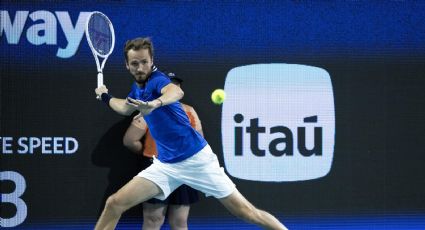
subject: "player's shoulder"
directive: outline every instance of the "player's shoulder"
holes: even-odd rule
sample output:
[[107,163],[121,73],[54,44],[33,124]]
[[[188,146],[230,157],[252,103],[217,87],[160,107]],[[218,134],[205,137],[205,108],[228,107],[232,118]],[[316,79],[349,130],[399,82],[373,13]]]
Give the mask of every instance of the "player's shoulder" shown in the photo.
[[157,78],[164,78],[169,79],[169,77],[164,73],[160,71],[155,67],[154,66],[153,72],[152,70],[151,77],[152,79]]
[[158,70],[153,70],[155,71],[152,71],[151,75],[148,81],[148,85],[153,86],[161,86],[161,88],[166,85],[170,83],[171,82],[167,75],[166,75],[162,72]]

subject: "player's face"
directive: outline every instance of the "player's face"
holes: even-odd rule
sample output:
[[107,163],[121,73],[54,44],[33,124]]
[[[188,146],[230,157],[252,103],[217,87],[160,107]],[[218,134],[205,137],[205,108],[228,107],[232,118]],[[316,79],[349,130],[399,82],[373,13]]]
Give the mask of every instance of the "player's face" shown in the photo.
[[125,64],[127,68],[133,76],[136,82],[140,84],[144,84],[147,79],[150,75],[152,71],[153,62],[152,58],[149,53],[149,49],[132,50],[134,49],[128,51],[127,56],[129,61]]

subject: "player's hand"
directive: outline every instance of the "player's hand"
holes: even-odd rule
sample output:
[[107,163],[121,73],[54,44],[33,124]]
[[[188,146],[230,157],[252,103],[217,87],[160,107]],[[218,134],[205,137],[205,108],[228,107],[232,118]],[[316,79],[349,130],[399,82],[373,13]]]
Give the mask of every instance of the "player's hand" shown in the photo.
[[104,93],[108,93],[108,90],[105,85],[103,85],[95,89],[95,92],[97,96],[97,98],[101,98],[99,97]]
[[149,102],[147,102],[135,99],[128,97],[127,100],[127,104],[134,107],[135,109],[139,111],[141,115],[147,115],[151,113],[156,107],[153,103]]

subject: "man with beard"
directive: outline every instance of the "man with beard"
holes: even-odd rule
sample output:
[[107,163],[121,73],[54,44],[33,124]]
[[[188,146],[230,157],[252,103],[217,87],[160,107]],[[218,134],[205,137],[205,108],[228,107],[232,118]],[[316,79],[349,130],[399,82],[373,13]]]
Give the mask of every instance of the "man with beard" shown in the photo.
[[189,120],[179,101],[184,94],[181,88],[171,83],[170,79],[153,65],[153,45],[149,38],[137,38],[126,42],[124,49],[127,70],[133,75],[136,82],[130,93],[133,98],[122,99],[110,97],[106,86],[101,86],[95,90],[96,94],[115,111],[120,114],[129,115],[137,110],[141,113],[137,116],[143,116],[157,145],[158,157],[154,159],[153,164],[141,172],[114,194],[107,199],[104,209],[96,225],[95,230],[114,229],[118,222],[122,213],[132,207],[153,197],[162,200],[166,199],[172,191],[183,184],[187,185],[210,196],[217,198],[232,214],[248,222],[253,223],[265,229],[283,230],[287,228],[268,212],[258,209],[242,196],[219,164],[218,160],[205,139],[191,127]]
[[[153,198],[143,202],[143,230],[147,230],[160,229],[164,221],[166,216],[171,229],[187,229],[188,227],[187,222],[191,205],[199,200],[198,192],[192,188],[184,184],[183,184],[171,193],[165,200],[161,200]],[[123,140],[124,146],[125,146],[134,153],[140,156],[142,160],[148,160],[152,161],[153,158],[158,156],[158,153],[155,142],[151,135],[143,116],[138,116],[137,118],[133,119],[124,136]],[[203,134],[201,122],[196,112],[192,106],[182,103],[181,102],[183,108],[189,119],[191,126],[202,135]],[[168,73],[171,82],[181,87],[183,80],[175,75],[174,73]],[[133,95],[129,95],[131,98]]]

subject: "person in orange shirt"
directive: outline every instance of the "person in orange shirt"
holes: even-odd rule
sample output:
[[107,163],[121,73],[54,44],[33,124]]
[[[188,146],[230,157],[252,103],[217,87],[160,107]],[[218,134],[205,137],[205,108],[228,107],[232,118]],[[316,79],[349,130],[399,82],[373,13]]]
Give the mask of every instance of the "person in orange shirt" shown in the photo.
[[[160,229],[165,220],[165,216],[168,210],[168,219],[171,229],[188,229],[187,221],[191,204],[199,201],[198,191],[186,185],[182,185],[173,192],[167,199],[163,201],[153,198],[143,203],[143,229],[145,230]],[[142,116],[136,116],[127,130],[124,136],[123,141],[124,145],[133,152],[137,154],[151,159],[157,156],[156,144],[150,133],[146,123]],[[203,136],[201,121],[193,107],[183,103],[181,103],[189,119],[191,126]],[[181,87],[182,79],[177,77],[174,73],[169,73],[168,75],[173,83]]]

